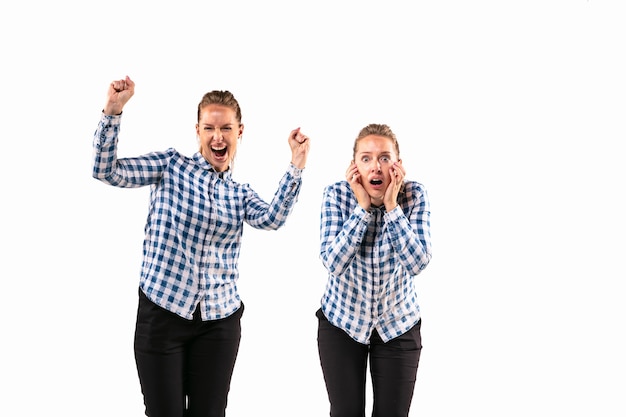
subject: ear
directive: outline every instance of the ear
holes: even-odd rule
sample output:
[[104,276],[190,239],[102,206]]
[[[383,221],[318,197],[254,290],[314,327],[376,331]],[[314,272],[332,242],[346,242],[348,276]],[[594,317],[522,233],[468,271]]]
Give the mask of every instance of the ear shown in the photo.
[[243,133],[244,129],[244,125],[242,124],[241,124],[239,125],[238,138],[239,139],[241,140]]
[[200,135],[199,128],[199,124],[197,124],[195,125],[196,133],[199,137]]

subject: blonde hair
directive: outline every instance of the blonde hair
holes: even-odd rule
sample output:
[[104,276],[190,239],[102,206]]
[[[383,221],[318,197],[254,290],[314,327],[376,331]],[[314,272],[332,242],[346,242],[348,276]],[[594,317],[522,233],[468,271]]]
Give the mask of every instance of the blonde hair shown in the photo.
[[359,140],[367,136],[371,135],[375,135],[384,137],[389,138],[392,142],[398,158],[400,158],[400,154],[399,145],[396,136],[388,125],[384,124],[375,124],[373,123],[368,125],[361,129],[354,143],[353,150],[353,158],[356,156],[357,148]]
[[240,125],[242,121],[242,115],[240,107],[238,102],[232,93],[226,90],[214,90],[205,94],[198,105],[198,113],[197,117],[199,123],[201,115],[201,112],[204,107],[211,104],[216,104],[225,106],[231,108],[235,113],[236,119]]

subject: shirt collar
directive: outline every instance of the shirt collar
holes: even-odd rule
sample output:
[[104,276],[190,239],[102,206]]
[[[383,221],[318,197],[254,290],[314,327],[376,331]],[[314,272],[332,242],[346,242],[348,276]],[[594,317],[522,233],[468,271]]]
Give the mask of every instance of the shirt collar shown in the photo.
[[204,158],[200,152],[196,152],[193,156],[193,160],[202,168],[208,171],[218,174],[221,178],[226,179],[230,179],[232,172],[229,166],[229,169],[223,172],[217,172],[213,166]]

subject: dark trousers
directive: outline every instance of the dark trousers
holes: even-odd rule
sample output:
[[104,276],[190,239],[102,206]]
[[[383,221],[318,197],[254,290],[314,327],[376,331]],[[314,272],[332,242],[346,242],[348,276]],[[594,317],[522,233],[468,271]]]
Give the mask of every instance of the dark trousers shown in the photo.
[[230,384],[240,342],[241,332],[240,319],[244,311],[243,303],[239,310],[227,318],[202,322],[199,311],[195,312],[193,320],[187,320],[158,306],[149,300],[140,289],[134,346],[136,363],[147,416],[152,417],[224,417]]
[[373,417],[407,417],[412,399],[421,350],[421,321],[405,334],[384,343],[375,330],[368,345],[358,343],[343,331],[330,323],[319,309],[316,314],[319,320],[318,331],[318,345],[319,355],[330,403],[330,417],[365,417],[366,383],[366,375],[368,356],[373,390]]

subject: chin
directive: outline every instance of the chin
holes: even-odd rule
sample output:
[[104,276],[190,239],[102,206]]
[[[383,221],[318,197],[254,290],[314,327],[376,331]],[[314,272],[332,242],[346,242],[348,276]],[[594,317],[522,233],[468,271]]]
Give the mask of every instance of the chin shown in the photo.
[[382,203],[384,196],[384,194],[377,192],[369,192],[370,199],[375,200],[380,200]]
[[214,161],[209,161],[209,162],[215,170],[221,171],[225,170],[226,166],[221,163]]

